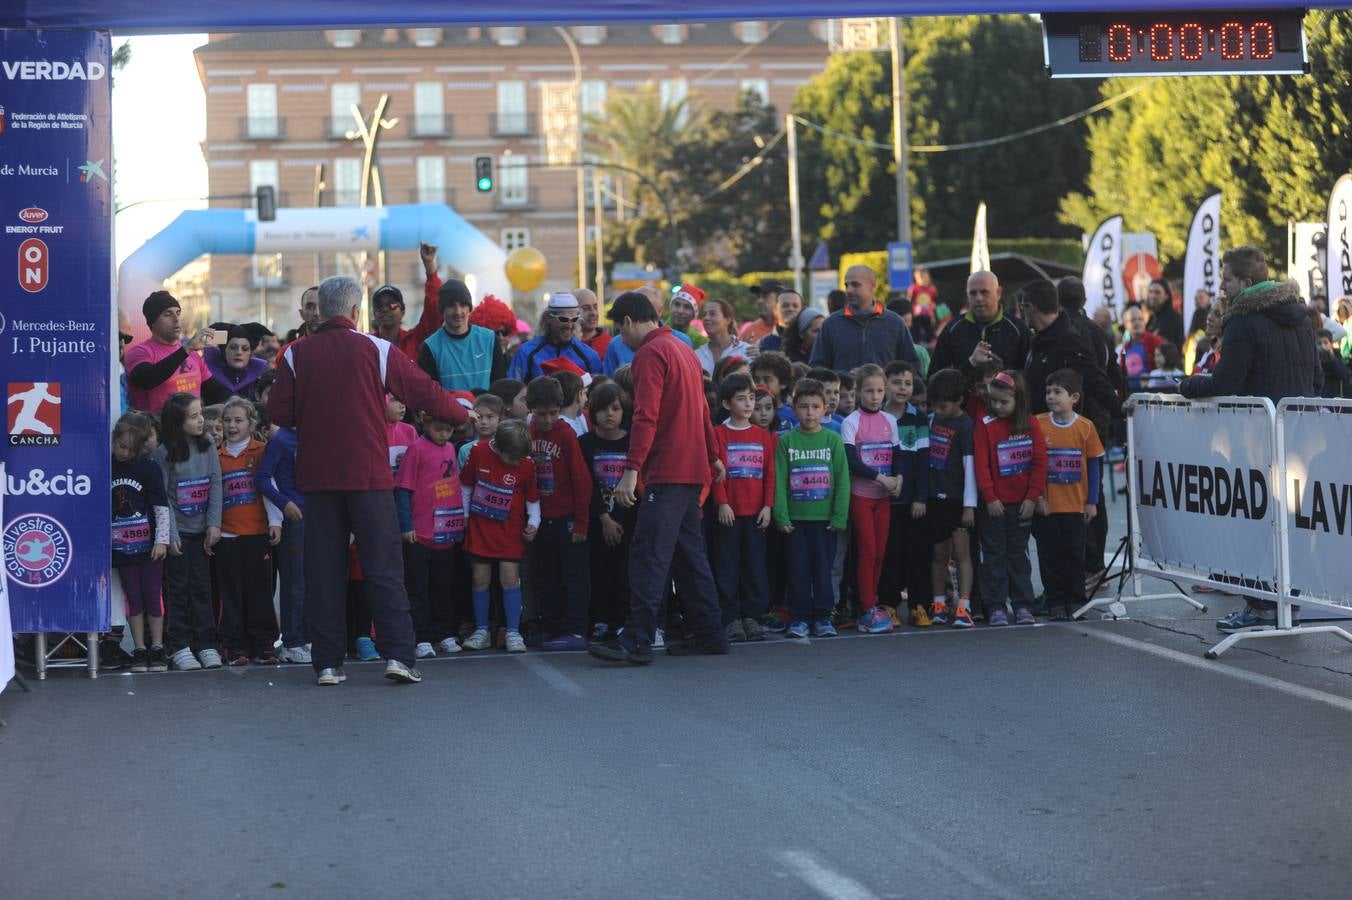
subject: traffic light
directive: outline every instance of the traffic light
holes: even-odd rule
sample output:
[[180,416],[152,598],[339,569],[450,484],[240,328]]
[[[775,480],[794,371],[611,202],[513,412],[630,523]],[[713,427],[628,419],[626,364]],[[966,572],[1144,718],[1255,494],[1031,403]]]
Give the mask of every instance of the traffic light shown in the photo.
[[491,192],[493,188],[493,161],[491,156],[480,156],[475,158],[475,169],[476,189],[480,192]]
[[274,221],[276,217],[276,194],[274,186],[262,186],[256,189],[256,208],[258,221],[267,222]]

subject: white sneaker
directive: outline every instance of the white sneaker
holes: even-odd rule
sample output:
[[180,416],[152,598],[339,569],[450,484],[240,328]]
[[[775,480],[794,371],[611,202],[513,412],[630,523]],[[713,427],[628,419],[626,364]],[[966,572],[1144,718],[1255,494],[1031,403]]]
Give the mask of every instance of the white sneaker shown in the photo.
[[215,648],[208,648],[201,651],[198,656],[202,667],[206,669],[214,669],[221,668],[223,664],[220,654]]
[[436,649],[443,654],[452,654],[461,652],[462,648],[454,637],[447,637],[436,644]]
[[190,648],[185,647],[177,651],[172,655],[171,660],[175,669],[183,671],[199,670],[203,668],[202,664],[197,659]]
[[508,653],[522,653],[526,652],[527,648],[522,635],[517,631],[507,631],[505,641],[505,648]]
[[652,645],[652,649],[656,650],[665,648],[664,630],[656,627],[654,639]]
[[430,642],[419,642],[416,646],[416,658],[420,659],[431,658],[436,656],[435,650]]
[[317,678],[317,684],[321,686],[333,686],[345,682],[346,676],[341,666],[337,667],[329,667],[322,669]]
[[462,648],[465,650],[481,650],[489,648],[492,644],[492,639],[488,628],[476,628],[472,634],[462,642]]
[[312,663],[312,657],[311,652],[308,646],[299,646],[297,647],[283,647],[278,652],[278,657],[280,661],[285,663],[308,664]]

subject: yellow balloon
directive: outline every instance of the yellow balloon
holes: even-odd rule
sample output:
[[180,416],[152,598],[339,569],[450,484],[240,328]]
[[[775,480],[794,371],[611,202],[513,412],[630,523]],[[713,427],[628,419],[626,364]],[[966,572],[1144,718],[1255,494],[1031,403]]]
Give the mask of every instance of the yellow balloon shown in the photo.
[[504,268],[506,276],[514,288],[523,292],[532,291],[543,283],[547,273],[547,261],[543,254],[533,247],[523,247],[512,251],[507,257]]

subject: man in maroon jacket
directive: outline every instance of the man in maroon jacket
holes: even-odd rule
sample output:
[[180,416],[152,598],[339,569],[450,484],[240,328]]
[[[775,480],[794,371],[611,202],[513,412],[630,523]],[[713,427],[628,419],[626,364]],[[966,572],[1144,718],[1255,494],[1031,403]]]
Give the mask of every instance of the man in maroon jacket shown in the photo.
[[344,682],[343,666],[346,644],[346,580],[349,534],[354,535],[381,655],[388,660],[385,677],[404,683],[420,682],[409,604],[404,585],[401,543],[394,503],[384,412],[387,391],[411,408],[427,410],[448,423],[459,424],[467,419],[466,409],[388,341],[358,332],[354,324],[362,289],[354,278],[332,276],[319,285],[319,324],[305,341],[291,344],[279,360],[277,380],[269,397],[268,412],[272,422],[297,430],[297,485],[305,497],[305,563],[307,628],[313,643],[312,658],[320,686]]
[[589,652],[598,659],[650,664],[658,610],[669,580],[674,576],[693,635],[688,642],[668,642],[668,655],[726,654],[729,650],[701,528],[700,494],[711,478],[721,481],[724,474],[703,388],[703,375],[698,360],[668,327],[662,326],[650,299],[638,292],[628,292],[617,298],[609,313],[621,340],[635,352],[631,365],[635,398],[626,468],[614,494],[625,508],[638,504],[637,485],[643,483],[641,503],[630,551],[631,609],[623,630],[612,640],[589,645]]

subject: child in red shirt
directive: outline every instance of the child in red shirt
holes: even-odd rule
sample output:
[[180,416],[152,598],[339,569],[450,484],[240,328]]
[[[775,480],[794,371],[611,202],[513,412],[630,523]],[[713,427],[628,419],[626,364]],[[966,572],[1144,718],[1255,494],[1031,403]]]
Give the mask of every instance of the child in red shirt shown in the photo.
[[447,655],[462,650],[455,638],[453,590],[454,548],[464,540],[466,521],[455,448],[451,441],[454,425],[431,416],[424,423],[424,435],[414,442],[403,458],[396,479],[395,499],[404,541],[405,580],[417,642],[417,658],[435,657],[437,648]]
[[1005,602],[1007,596],[1013,601],[1016,624],[1035,624],[1031,608],[1033,598],[1028,544],[1035,507],[1046,489],[1047,453],[1043,435],[1037,419],[1030,415],[1026,388],[1021,374],[1013,370],[997,374],[989,383],[985,402],[989,414],[977,423],[974,433],[975,475],[983,505],[977,509],[983,560],[979,575],[982,595],[988,606],[988,625],[1008,625]]
[[466,650],[488,649],[492,642],[489,629],[490,589],[494,563],[498,565],[507,630],[506,645],[507,652],[525,652],[526,646],[520,632],[521,602],[520,560],[525,556],[526,544],[535,538],[540,522],[540,495],[537,487],[534,463],[530,460],[531,440],[526,424],[515,419],[501,423],[492,441],[476,444],[460,474],[463,502],[468,512],[464,550],[471,555],[472,597],[477,628],[461,645]]
[[543,640],[541,650],[586,650],[587,620],[591,595],[590,556],[587,544],[592,483],[574,428],[560,415],[565,399],[563,386],[554,376],[533,379],[527,389],[527,406],[531,413],[530,434],[542,515],[537,538],[532,544],[529,571],[532,594],[538,605]]
[[719,385],[719,398],[729,417],[714,430],[727,478],[713,485],[712,494],[717,513],[710,537],[711,560],[726,632],[729,642],[765,640],[765,632],[759,620],[767,613],[769,598],[768,573],[766,562],[766,530],[770,523],[775,495],[775,437],[751,421],[758,396],[749,376],[736,373],[725,378]]

